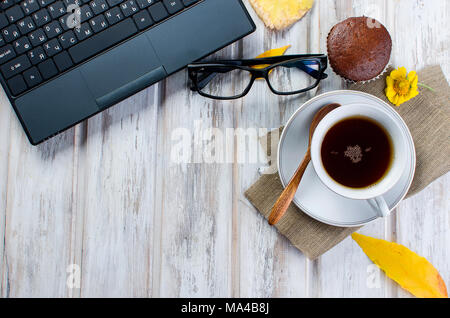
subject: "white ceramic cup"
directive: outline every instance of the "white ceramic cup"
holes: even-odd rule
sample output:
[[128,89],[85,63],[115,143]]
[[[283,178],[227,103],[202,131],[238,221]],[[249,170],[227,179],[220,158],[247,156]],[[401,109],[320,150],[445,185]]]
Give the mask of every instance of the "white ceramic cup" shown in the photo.
[[[399,181],[407,161],[407,139],[393,115],[382,108],[372,105],[361,103],[355,103],[341,106],[328,114],[320,121],[314,132],[311,145],[311,157],[314,168],[320,180],[331,190],[340,195],[351,199],[366,200],[374,207],[380,217],[385,217],[390,213],[390,209],[382,195],[388,191]],[[376,183],[365,188],[353,188],[347,187],[337,182],[328,175],[323,165],[321,155],[321,148],[323,140],[328,131],[337,123],[347,118],[355,117],[356,116],[362,116],[373,120],[383,127],[388,134],[392,142],[393,154],[391,163],[383,178]]]

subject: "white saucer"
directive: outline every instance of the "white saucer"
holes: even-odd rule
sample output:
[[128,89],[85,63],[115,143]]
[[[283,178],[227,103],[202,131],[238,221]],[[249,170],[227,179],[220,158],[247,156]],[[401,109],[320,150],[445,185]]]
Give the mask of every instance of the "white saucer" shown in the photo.
[[[405,134],[408,141],[408,160],[400,180],[384,197],[390,209],[394,209],[406,195],[412,182],[415,170],[416,158],[413,140],[408,128],[402,119],[393,108],[383,101],[372,95],[356,91],[346,90],[338,90],[329,92],[316,96],[302,105],[291,117],[283,130],[278,148],[278,168],[281,181],[285,187],[301,161],[307,149],[310,124],[315,113],[322,107],[331,103],[338,103],[342,105],[358,102],[372,104],[385,109],[393,114],[397,119]],[[317,220],[327,224],[343,227],[354,227],[363,225],[375,220],[378,216],[373,207],[365,200],[354,200],[343,197],[329,190],[319,179],[310,163],[307,168],[293,201],[294,204],[307,214]]]

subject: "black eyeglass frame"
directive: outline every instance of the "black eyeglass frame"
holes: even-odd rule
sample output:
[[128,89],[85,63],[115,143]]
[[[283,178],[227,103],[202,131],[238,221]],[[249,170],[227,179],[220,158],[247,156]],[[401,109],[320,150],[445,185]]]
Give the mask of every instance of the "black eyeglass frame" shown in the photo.
[[[229,100],[241,98],[248,94],[253,85],[254,81],[259,78],[263,78],[266,82],[273,93],[279,95],[290,95],[299,94],[316,88],[322,79],[326,79],[328,75],[324,73],[328,65],[328,60],[326,54],[303,54],[299,55],[286,55],[273,57],[236,60],[219,60],[208,62],[199,62],[188,64],[188,75],[191,81],[191,90],[195,91],[202,96],[218,100]],[[205,93],[201,90],[219,73],[226,73],[236,69],[246,70],[252,75],[248,85],[241,94],[227,97],[216,96]],[[298,67],[317,80],[312,85],[300,90],[289,92],[281,92],[274,89],[271,84],[269,78],[269,74],[271,70],[279,66]],[[299,62],[310,60],[318,62],[319,70],[314,70]],[[266,68],[259,69],[250,66],[264,65],[269,64]],[[200,78],[197,76],[200,71],[206,75]]]

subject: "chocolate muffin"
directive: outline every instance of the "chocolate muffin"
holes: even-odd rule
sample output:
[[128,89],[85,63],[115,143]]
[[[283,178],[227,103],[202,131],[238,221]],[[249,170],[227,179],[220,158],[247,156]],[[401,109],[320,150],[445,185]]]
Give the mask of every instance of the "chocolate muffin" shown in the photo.
[[339,23],[332,28],[328,36],[327,41],[328,58],[331,66],[336,73],[345,79],[357,82],[360,81],[366,81],[375,78],[383,72],[389,62],[392,48],[392,41],[389,33],[383,25],[374,19],[365,17],[351,17]]

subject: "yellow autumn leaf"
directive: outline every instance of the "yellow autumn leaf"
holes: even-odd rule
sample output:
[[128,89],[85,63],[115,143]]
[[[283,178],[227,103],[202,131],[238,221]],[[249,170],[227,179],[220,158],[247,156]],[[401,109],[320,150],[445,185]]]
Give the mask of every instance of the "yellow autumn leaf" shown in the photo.
[[269,29],[283,30],[299,20],[310,10],[314,3],[314,0],[249,0],[255,11]]
[[[287,50],[287,49],[291,47],[291,45],[287,45],[279,48],[269,50],[257,56],[256,58],[264,58],[277,56],[284,55],[284,54]],[[264,68],[270,66],[267,64],[261,64],[263,65],[258,65],[252,66],[252,68],[259,69]],[[271,72],[270,70],[269,74]]]
[[353,232],[352,237],[362,249],[367,256],[378,266],[385,272],[387,276],[395,281],[402,287],[417,297],[428,298],[447,298],[448,296],[446,287],[444,282],[438,271],[434,267],[433,265],[424,258],[413,252],[404,246],[396,243],[370,237]]
[[287,49],[291,47],[291,45],[287,45],[279,48],[269,50],[257,56],[256,58],[264,58],[283,55],[287,51]]

